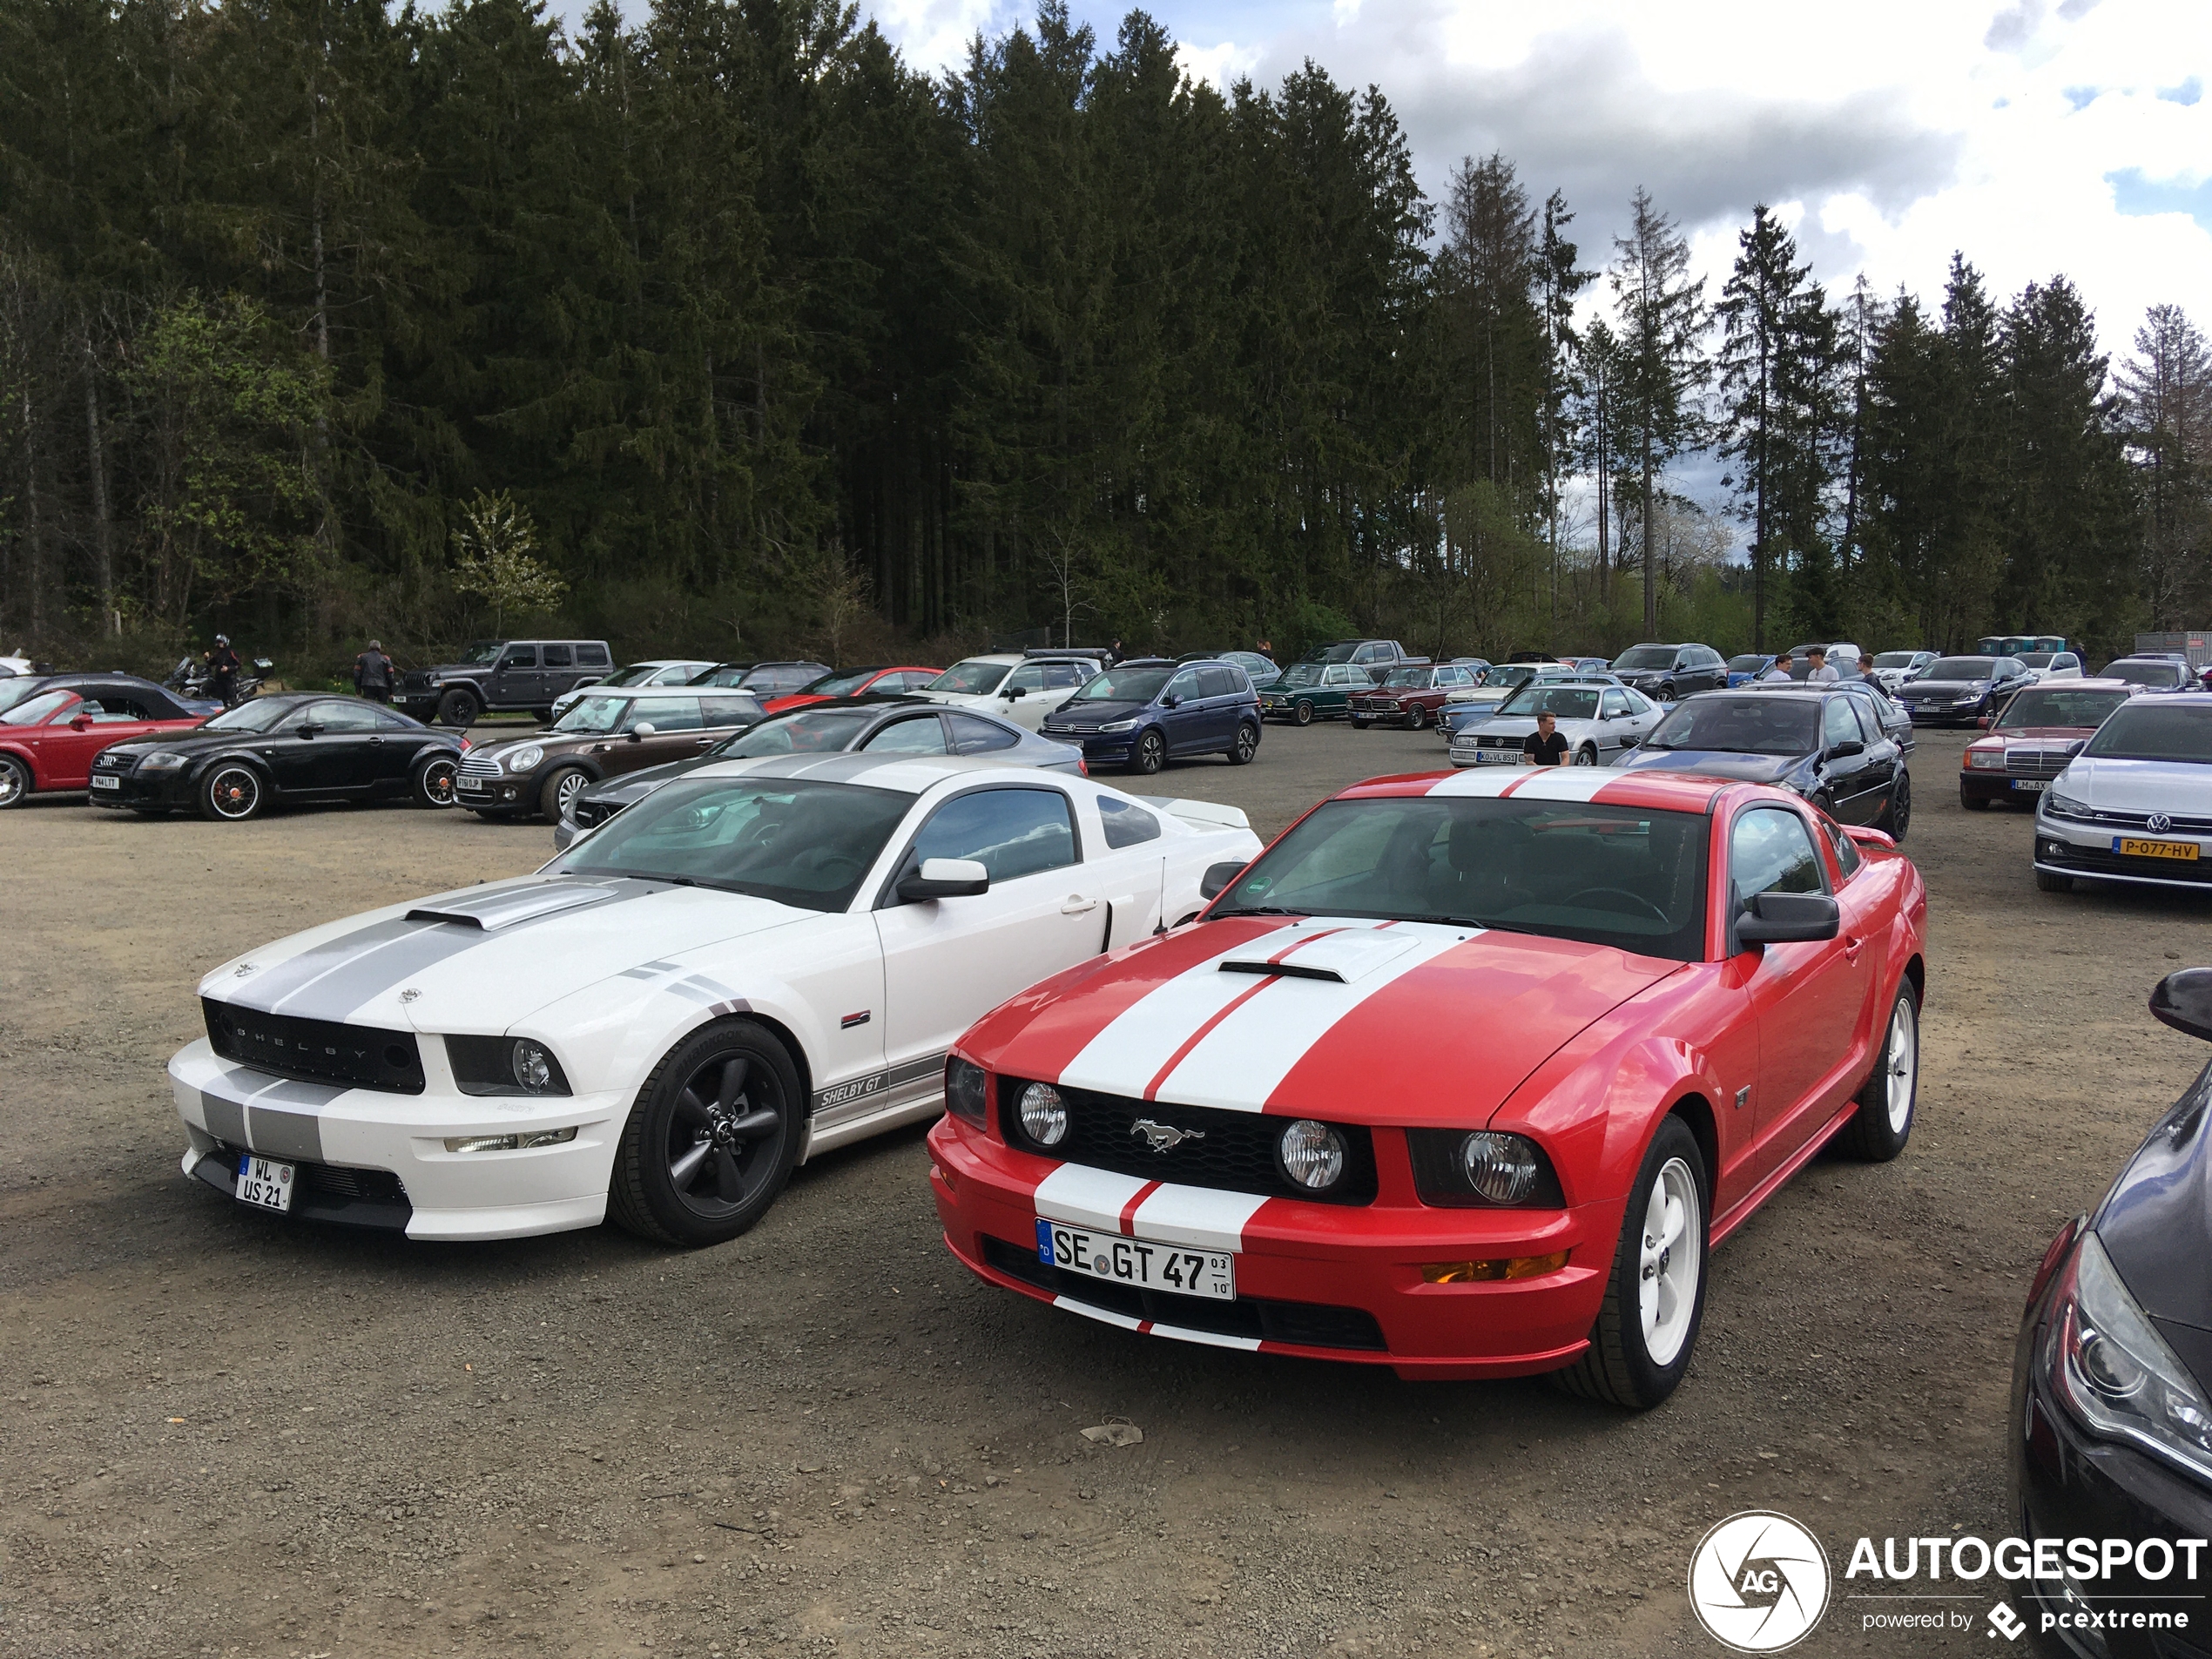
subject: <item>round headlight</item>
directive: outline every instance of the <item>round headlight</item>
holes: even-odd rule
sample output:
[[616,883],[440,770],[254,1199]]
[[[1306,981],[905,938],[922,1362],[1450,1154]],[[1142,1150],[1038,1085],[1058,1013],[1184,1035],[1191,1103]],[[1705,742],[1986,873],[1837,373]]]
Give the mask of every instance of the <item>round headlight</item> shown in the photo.
[[551,1058],[541,1045],[528,1040],[516,1040],[513,1051],[512,1069],[517,1083],[528,1093],[544,1092],[551,1084],[554,1074]]
[[1520,1204],[1533,1192],[1541,1174],[1540,1157],[1533,1143],[1520,1136],[1490,1131],[1477,1131],[1466,1136],[1460,1149],[1464,1174],[1476,1192],[1494,1204]]
[[530,744],[509,752],[503,759],[503,764],[508,771],[518,773],[529,772],[537,766],[544,757],[541,745]]
[[1035,1144],[1049,1147],[1060,1143],[1067,1133],[1068,1121],[1065,1105],[1055,1089],[1045,1083],[1031,1083],[1025,1088],[1019,1100],[1018,1109],[1023,1131]]
[[1343,1135],[1332,1126],[1313,1120],[1303,1119],[1291,1123],[1281,1134],[1278,1153],[1285,1173],[1296,1184],[1318,1192],[1332,1185],[1341,1177],[1346,1163],[1346,1146]]

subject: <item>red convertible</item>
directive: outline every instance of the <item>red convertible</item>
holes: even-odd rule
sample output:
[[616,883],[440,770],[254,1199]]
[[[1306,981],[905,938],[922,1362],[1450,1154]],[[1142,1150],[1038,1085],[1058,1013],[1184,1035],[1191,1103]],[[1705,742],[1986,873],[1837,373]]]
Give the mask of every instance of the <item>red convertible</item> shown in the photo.
[[1554,768],[1373,779],[1318,805],[1248,867],[1209,873],[1218,896],[1199,921],[1049,978],[984,1016],[948,1062],[948,1113],[929,1136],[935,1200],[953,1252],[989,1282],[1129,1331],[1232,1348],[1383,1365],[1412,1379],[1553,1373],[1572,1391],[1639,1409],[1663,1400],[1687,1371],[1703,1312],[1709,1252],[1830,1141],[1862,1159],[1892,1159],[1905,1147],[1915,1113],[1926,894],[1917,868],[1879,831],[1841,828],[1787,791],[1685,774]]
[[91,786],[91,762],[102,750],[127,738],[190,730],[205,718],[185,708],[159,686],[127,677],[71,676],[59,684],[39,688],[0,712],[0,810],[21,806],[34,793],[85,792]]

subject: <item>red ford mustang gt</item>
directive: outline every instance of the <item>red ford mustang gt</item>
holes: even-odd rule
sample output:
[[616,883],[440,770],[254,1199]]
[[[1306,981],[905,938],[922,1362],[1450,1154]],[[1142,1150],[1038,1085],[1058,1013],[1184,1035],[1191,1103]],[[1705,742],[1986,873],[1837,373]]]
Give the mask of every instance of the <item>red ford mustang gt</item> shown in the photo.
[[1565,768],[1374,779],[1318,805],[1227,885],[1200,921],[1050,978],[984,1017],[948,1060],[948,1112],[930,1135],[934,1197],[954,1253],[988,1281],[1128,1330],[1222,1346],[1386,1365],[1406,1378],[1453,1379],[1554,1372],[1574,1391],[1637,1408],[1662,1400],[1687,1370],[1703,1310],[1708,1253],[1831,1138],[1862,1158],[1893,1158],[1909,1136],[1916,1096],[1926,894],[1918,871],[1878,831],[1840,828],[1784,791],[1689,775]]

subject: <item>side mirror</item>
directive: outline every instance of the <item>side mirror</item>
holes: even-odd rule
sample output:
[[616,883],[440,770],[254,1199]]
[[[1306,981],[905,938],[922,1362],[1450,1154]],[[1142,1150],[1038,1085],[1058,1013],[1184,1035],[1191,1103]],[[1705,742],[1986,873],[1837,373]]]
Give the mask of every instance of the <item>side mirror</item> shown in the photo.
[[68,723],[71,729],[80,732],[90,729],[92,724],[91,717],[87,714],[80,712],[72,718]]
[[2088,738],[2073,740],[2065,746],[2064,752],[2069,759],[2078,756],[2085,750]]
[[628,735],[631,742],[640,742],[657,734],[658,728],[651,722],[641,722],[631,729]]
[[1847,739],[1831,747],[1827,752],[1831,759],[1842,759],[1862,755],[1865,752],[1865,743],[1858,739]]
[[298,735],[303,738],[312,739],[319,735],[325,728],[319,725],[311,722],[303,724],[296,728]]
[[1027,688],[1014,686],[1007,689],[1002,694],[1005,699],[1010,701],[1018,699],[1026,695]]
[[1737,941],[1744,947],[1773,943],[1816,941],[1835,938],[1839,929],[1839,907],[1834,897],[1823,894],[1787,894],[1769,892],[1749,900],[1736,923]]
[[1200,891],[1202,899],[1211,900],[1234,883],[1249,865],[1244,862],[1232,860],[1217,863],[1209,867],[1201,876]]
[[989,889],[989,877],[987,867],[979,860],[935,858],[922,860],[918,873],[905,877],[895,890],[900,901],[908,903],[982,894]]
[[2178,970],[2166,976],[2153,988],[2148,1007],[2154,1016],[2169,1027],[2204,1041],[2212,1042],[2212,968],[2193,968]]
[[1163,707],[1169,710],[1173,710],[1179,707],[1182,699],[1177,695],[1164,695],[1161,700]]

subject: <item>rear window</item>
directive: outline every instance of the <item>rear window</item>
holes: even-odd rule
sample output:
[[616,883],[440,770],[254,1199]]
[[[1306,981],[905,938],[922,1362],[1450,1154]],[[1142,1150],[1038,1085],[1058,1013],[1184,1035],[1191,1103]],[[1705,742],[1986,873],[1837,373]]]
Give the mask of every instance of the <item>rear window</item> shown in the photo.
[[2119,661],[2107,665],[2101,677],[2147,686],[2168,687],[2182,683],[2186,671],[2182,664],[2168,662],[2148,661],[2138,662]]

